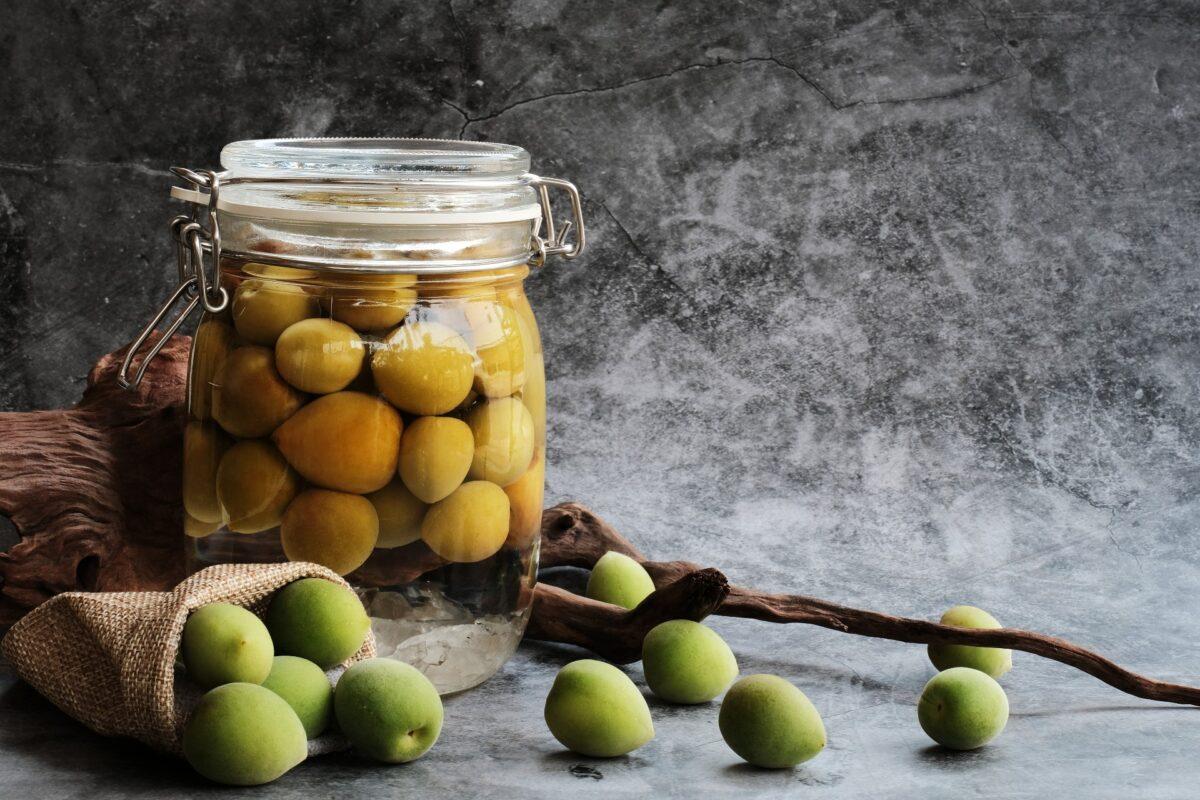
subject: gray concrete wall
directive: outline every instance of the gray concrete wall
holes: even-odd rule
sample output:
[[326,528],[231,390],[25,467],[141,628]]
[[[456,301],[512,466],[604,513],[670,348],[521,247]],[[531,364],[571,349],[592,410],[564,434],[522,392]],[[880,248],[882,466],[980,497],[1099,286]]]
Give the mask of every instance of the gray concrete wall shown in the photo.
[[[528,283],[545,335],[550,381],[550,496],[585,500],[655,554],[721,565],[737,581],[927,616],[963,600],[986,606],[1007,623],[1073,635],[1134,666],[1184,680],[1200,666],[1196,531],[1200,435],[1197,319],[1200,306],[1200,11],[1194,3],[998,0],[973,2],[517,3],[47,3],[15,0],[0,27],[0,408],[13,409],[71,403],[93,359],[129,339],[169,289],[167,166],[211,166],[225,141],[264,136],[407,135],[511,141],[533,152],[536,172],[574,179],[584,192],[592,249],[576,264],[554,264]],[[765,646],[762,625],[722,628],[761,667],[819,683],[809,694],[827,712],[910,702],[928,671],[920,651],[807,631]],[[1028,711],[1123,700],[1084,676],[1019,658],[1014,701]],[[1110,726],[1137,724],[1118,718],[1027,720],[1038,741],[1083,747],[1075,783],[1102,780],[1105,760],[1130,751],[1090,747]],[[862,759],[841,749],[824,767],[869,792]],[[1148,726],[1132,749],[1158,750],[1179,716]],[[851,751],[880,734],[849,735],[850,715],[830,735]],[[984,790],[996,780],[981,772],[961,779]]]

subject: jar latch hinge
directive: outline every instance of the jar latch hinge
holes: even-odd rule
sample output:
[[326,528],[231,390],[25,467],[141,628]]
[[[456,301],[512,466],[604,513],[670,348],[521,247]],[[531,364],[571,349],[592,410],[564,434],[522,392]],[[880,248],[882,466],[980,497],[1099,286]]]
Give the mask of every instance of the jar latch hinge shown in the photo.
[[[582,253],[586,245],[585,230],[582,213],[582,206],[578,190],[573,183],[560,179],[531,176],[531,185],[535,188],[542,211],[542,217],[545,227],[545,236],[535,233],[533,238],[534,251],[529,260],[530,267],[542,267],[548,256],[559,255],[566,259],[574,259]],[[570,204],[572,219],[557,227],[549,192],[552,187],[566,192]],[[574,237],[569,235],[574,230]]]
[[[160,309],[129,346],[117,376],[118,384],[127,389],[135,388],[141,381],[148,366],[191,313],[199,306],[211,313],[218,313],[229,305],[228,291],[221,286],[220,270],[221,236],[216,212],[220,189],[220,175],[211,171],[194,171],[174,166],[171,171],[199,188],[208,188],[208,202],[206,206],[193,205],[187,215],[176,216],[169,224],[170,235],[175,248],[179,283]],[[155,329],[167,319],[171,320],[161,337],[150,347],[130,377],[133,361]],[[185,305],[172,319],[171,314],[181,302]],[[211,267],[204,265],[207,253]]]

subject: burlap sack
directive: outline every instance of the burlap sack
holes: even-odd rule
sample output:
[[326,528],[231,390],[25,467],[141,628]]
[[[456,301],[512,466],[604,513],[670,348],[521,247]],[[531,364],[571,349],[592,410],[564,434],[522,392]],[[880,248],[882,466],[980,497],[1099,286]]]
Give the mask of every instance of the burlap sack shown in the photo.
[[[291,582],[304,577],[320,577],[346,585],[336,573],[312,563],[218,565],[202,570],[168,592],[66,593],[50,599],[18,621],[0,643],[4,654],[20,676],[63,711],[102,735],[133,737],[159,750],[180,753],[180,733],[191,705],[198,696],[175,666],[183,626],[192,610],[213,602],[235,603],[262,615],[273,592]],[[348,663],[375,655],[374,639],[370,634],[361,649]]]

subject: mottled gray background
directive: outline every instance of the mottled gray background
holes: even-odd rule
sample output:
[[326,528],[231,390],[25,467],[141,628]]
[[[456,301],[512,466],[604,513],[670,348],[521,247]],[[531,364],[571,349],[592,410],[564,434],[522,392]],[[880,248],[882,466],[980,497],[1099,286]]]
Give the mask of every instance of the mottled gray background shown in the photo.
[[[528,2],[9,2],[0,11],[0,408],[17,409],[70,404],[94,358],[128,340],[169,289],[167,166],[212,166],[224,142],[248,137],[393,134],[511,141],[531,150],[537,172],[574,179],[584,192],[592,249],[581,261],[549,267],[528,285],[543,324],[551,386],[549,497],[584,499],[653,554],[721,565],[735,581],[927,617],[958,601],[982,604],[1007,623],[1069,636],[1158,677],[1200,682],[1196,528],[1200,431],[1197,324],[1200,295],[1200,7],[1188,2],[980,0],[976,2],[618,3],[589,0]],[[540,702],[565,652],[530,645],[486,687],[450,701],[442,743],[413,766],[379,770],[345,756],[312,762],[259,795],[420,793],[424,796],[684,796],[704,791],[851,797],[1192,797],[1199,777],[1200,719],[1191,711],[1134,701],[1082,674],[1020,654],[1006,684],[1014,712],[1007,733],[985,750],[957,756],[931,748],[915,722],[914,700],[931,671],[920,648],[817,631],[717,620],[747,670],[791,677],[825,714],[831,744],[817,760],[793,772],[761,773],[738,766],[715,732],[715,708],[655,709],[659,738],[629,758],[599,763],[561,753],[540,721]],[[179,764],[151,760],[137,747],[90,736],[6,675],[0,715],[0,795],[50,798],[208,794]]]

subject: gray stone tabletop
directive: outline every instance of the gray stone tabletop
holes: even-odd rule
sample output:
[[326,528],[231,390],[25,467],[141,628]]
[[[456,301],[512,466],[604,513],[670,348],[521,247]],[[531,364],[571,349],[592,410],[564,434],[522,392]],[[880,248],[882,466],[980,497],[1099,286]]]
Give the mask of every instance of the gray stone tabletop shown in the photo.
[[[587,502],[653,555],[721,566],[735,582],[929,618],[960,601],[984,606],[1007,624],[1063,635],[1155,677],[1200,683],[1200,557],[1196,527],[1200,502],[1200,8],[1185,0],[654,3],[530,2],[117,3],[8,1],[0,38],[0,409],[51,407],[72,403],[94,358],[126,342],[169,290],[169,165],[212,166],[222,143],[251,137],[395,134],[509,141],[529,148],[539,173],[574,179],[583,191],[592,249],[579,262],[548,268],[528,281],[547,347],[550,402],[548,494]],[[385,769],[342,755],[315,760],[252,796],[601,797],[730,795],[853,798],[1196,797],[1200,783],[1200,718],[1197,711],[1133,700],[1074,670],[1020,654],[1005,681],[1014,715],[996,743],[968,755],[933,749],[916,724],[914,702],[931,669],[920,648],[815,629],[716,619],[747,671],[779,672],[803,688],[826,718],[829,748],[796,771],[762,772],[740,766],[715,731],[716,707],[653,707],[658,738],[628,758],[600,762],[563,754],[544,728],[540,707],[556,668],[578,654],[530,643],[485,686],[449,700],[443,740],[418,763]],[[86,732],[4,672],[0,678],[0,798],[169,798],[219,794],[180,764]]]

